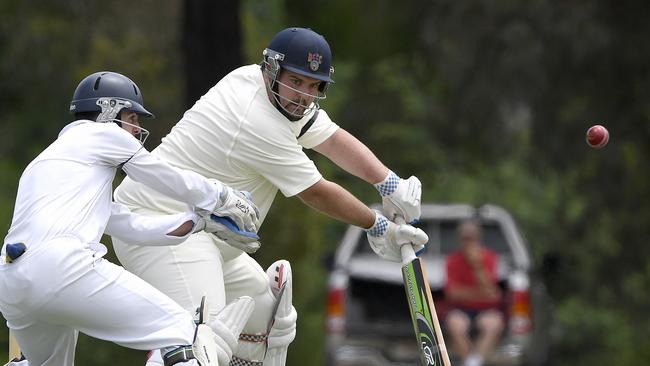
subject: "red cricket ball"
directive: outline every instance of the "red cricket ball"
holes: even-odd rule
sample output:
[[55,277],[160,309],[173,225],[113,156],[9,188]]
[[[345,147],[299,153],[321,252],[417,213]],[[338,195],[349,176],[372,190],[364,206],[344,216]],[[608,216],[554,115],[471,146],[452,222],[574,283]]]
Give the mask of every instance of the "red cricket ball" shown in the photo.
[[598,149],[602,148],[602,147],[606,146],[609,140],[609,132],[604,126],[600,125],[594,125],[587,130],[586,137],[587,144],[593,148]]

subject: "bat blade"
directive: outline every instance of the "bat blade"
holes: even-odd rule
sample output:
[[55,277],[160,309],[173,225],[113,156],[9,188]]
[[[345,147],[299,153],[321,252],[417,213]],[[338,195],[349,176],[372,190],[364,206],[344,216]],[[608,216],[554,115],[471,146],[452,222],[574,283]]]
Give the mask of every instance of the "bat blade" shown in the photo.
[[10,363],[13,359],[20,359],[21,357],[21,350],[15,337],[12,331],[10,329],[9,334],[9,350],[8,354]]
[[435,309],[428,280],[420,258],[417,257],[402,266],[402,271],[407,299],[416,336],[421,352],[421,361],[423,366],[451,366],[438,318]]

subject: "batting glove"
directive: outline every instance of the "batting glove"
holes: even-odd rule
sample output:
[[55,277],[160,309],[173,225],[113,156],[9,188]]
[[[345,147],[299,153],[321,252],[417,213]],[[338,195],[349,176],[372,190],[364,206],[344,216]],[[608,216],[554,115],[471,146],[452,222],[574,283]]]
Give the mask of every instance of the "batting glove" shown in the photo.
[[415,252],[420,252],[428,241],[428,237],[426,233],[420,229],[407,224],[397,224],[390,221],[380,213],[376,211],[376,217],[374,225],[370,228],[366,230],[368,240],[373,251],[381,257],[387,260],[395,262],[402,262],[401,250],[400,249],[402,245],[413,245]]
[[395,217],[400,216],[404,218],[406,222],[411,223],[420,218],[421,212],[421,182],[417,177],[412,176],[406,180],[402,179],[390,170],[388,176],[381,182],[374,185],[382,197],[383,211],[386,216],[389,220],[395,220]]

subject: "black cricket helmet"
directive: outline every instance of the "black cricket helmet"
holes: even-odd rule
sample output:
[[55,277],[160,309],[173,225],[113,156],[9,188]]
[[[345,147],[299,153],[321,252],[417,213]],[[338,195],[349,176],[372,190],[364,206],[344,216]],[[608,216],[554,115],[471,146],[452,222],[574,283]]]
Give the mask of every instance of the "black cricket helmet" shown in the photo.
[[[325,94],[329,84],[334,83],[332,77],[334,70],[332,66],[332,54],[328,43],[323,36],[308,28],[293,27],[282,30],[274,36],[269,45],[263,52],[263,61],[271,82],[271,91],[276,99],[276,107],[291,120],[302,117],[311,111],[319,108],[319,101],[327,98]],[[319,89],[319,95],[306,95],[314,98],[313,106],[305,109],[303,113],[296,113],[284,107],[281,102],[282,98],[277,91],[278,78],[283,69],[321,81]],[[295,103],[296,108],[301,107]],[[281,84],[286,87],[291,87]]]
[[73,95],[69,110],[71,113],[88,112],[102,112],[102,102],[113,100],[121,101],[122,108],[118,108],[117,113],[122,109],[134,112],[142,116],[150,118],[155,116],[145,108],[142,95],[137,85],[127,77],[118,73],[107,71],[100,71],[92,74],[83,79],[77,87]]
[[125,124],[134,127],[133,134],[143,145],[149,134],[149,131],[137,125],[118,119],[119,113],[124,110],[134,112],[143,117],[154,118],[153,114],[144,108],[142,95],[137,85],[127,77],[118,73],[106,71],[91,74],[82,80],[77,87],[73,95],[69,109],[71,113],[98,112],[95,122],[114,122],[121,126]]
[[334,83],[332,76],[333,72],[331,51],[328,43],[323,36],[310,29],[293,27],[285,29],[275,35],[263,54],[268,62],[272,62],[277,61],[278,67],[328,83]]

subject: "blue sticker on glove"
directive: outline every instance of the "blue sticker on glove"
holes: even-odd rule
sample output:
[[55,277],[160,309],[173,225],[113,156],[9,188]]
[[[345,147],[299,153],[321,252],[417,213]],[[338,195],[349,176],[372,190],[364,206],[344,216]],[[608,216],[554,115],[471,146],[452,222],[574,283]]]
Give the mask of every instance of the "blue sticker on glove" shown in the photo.
[[231,218],[223,216],[218,216],[211,213],[210,218],[213,220],[225,226],[230,230],[235,233],[239,234],[239,235],[255,239],[255,240],[259,240],[259,236],[255,233],[249,231],[241,230]]

